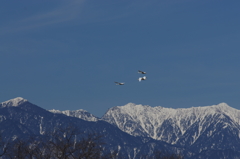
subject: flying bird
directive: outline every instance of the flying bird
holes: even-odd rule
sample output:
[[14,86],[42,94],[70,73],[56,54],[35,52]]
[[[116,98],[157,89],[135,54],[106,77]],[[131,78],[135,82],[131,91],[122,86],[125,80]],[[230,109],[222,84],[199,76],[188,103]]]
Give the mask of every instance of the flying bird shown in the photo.
[[138,73],[142,74],[146,74],[146,72],[138,70]]
[[116,85],[124,85],[124,83],[116,82],[115,81]]
[[138,79],[140,83],[142,80],[146,80],[147,77],[145,76],[143,77],[141,77]]

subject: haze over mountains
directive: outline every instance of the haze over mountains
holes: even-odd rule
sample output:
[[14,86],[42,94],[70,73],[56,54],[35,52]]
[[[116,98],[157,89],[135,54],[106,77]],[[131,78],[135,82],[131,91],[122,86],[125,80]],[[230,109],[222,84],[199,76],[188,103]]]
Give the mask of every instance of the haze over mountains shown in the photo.
[[102,118],[98,118],[84,110],[68,111],[51,110],[47,111],[29,102],[25,99],[19,97],[0,104],[0,124],[2,134],[8,137],[26,136],[32,134],[44,135],[45,131],[62,124],[72,123],[83,130],[94,131],[104,134],[108,145],[108,149],[116,149],[124,155],[129,156],[133,158],[142,153],[150,153],[154,149],[160,149],[171,152],[184,154],[184,158],[195,159],[202,158],[206,159],[235,158],[240,158],[240,111],[229,106],[225,103],[221,103],[217,105],[209,106],[176,109],[160,107],[153,107],[145,105],[137,105],[133,103],[129,103],[123,106],[116,106],[109,109]]

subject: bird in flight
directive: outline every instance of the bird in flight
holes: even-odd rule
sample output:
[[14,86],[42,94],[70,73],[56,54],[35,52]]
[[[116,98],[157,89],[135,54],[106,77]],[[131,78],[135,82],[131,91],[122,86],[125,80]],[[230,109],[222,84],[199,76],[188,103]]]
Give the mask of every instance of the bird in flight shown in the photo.
[[124,85],[124,83],[116,82],[115,81],[116,85]]
[[138,70],[138,73],[142,74],[146,74],[146,72]]
[[146,80],[146,78],[148,77],[144,76],[142,77],[141,77],[138,79],[140,83],[142,80]]

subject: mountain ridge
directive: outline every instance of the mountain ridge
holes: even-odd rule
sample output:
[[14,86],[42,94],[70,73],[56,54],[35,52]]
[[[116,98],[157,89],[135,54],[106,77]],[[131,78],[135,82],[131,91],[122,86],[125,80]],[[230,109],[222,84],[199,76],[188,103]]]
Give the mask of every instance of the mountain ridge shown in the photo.
[[27,100],[21,97],[18,97],[11,99],[4,102],[0,103],[0,107],[6,107],[13,106],[17,106],[25,102],[27,102]]
[[132,158],[143,155],[147,154],[152,155],[151,152],[160,149],[164,152],[174,153],[179,151],[184,152],[188,154],[193,154],[192,152],[180,147],[175,146],[162,141],[158,141],[150,138],[135,137],[128,134],[122,131],[117,127],[105,121],[99,120],[95,122],[91,122],[87,121],[74,117],[69,116],[59,113],[53,113],[38,106],[27,101],[17,105],[5,107],[0,107],[0,132],[5,141],[14,141],[17,139],[27,139],[30,137],[38,136],[36,137],[47,135],[52,132],[61,128],[72,126],[72,127],[77,129],[84,134],[92,133],[96,133],[102,136],[105,144],[103,149],[109,152],[116,152],[125,158]]
[[[74,123],[82,129],[95,130],[107,135],[109,143],[113,144],[116,150],[119,146],[123,148],[123,153],[127,155],[130,150],[133,156],[137,155],[133,150],[137,147],[138,151],[142,151],[146,153],[150,152],[151,146],[156,145],[154,149],[159,148],[169,150],[172,152],[180,152],[186,155],[186,159],[196,159],[198,158],[213,159],[214,152],[218,153],[214,159],[227,158],[229,153],[232,152],[237,156],[240,152],[240,111],[231,107],[225,103],[220,103],[216,105],[199,107],[183,108],[174,109],[172,108],[165,108],[160,106],[152,107],[148,105],[144,105],[129,103],[123,106],[116,106],[109,109],[102,118],[99,118],[92,123],[91,119],[93,115],[82,109],[74,111],[64,111],[52,110],[48,111],[31,103],[25,99],[19,98],[9,100],[0,104],[0,124],[3,129],[3,135],[15,137],[16,135],[33,134],[44,135],[45,131],[67,123]],[[147,151],[142,150],[146,145]],[[131,142],[135,142],[133,148]],[[139,144],[142,146],[137,146]]]
[[90,113],[85,110],[81,109],[70,111],[72,110],[68,110],[62,111],[53,109],[48,111],[50,111],[50,112],[59,114],[63,114],[69,116],[78,118],[88,121],[93,121],[95,122],[99,120],[99,118]]
[[207,106],[203,107],[181,108],[176,109],[170,108],[145,106],[141,105],[136,105],[132,103],[122,106],[117,106],[109,109],[101,119],[119,127],[123,131],[135,136],[141,136],[150,137],[154,139],[164,141],[171,144],[177,145],[181,145],[186,147],[195,149],[198,153],[206,149],[203,148],[225,149],[227,147],[239,151],[240,141],[240,128],[239,124],[240,116],[240,111],[227,105],[226,103],[221,103],[217,105]]

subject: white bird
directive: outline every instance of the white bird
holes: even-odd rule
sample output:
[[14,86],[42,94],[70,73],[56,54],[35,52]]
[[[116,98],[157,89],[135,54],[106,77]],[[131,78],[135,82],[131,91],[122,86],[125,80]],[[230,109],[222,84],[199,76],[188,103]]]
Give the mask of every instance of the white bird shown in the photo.
[[146,72],[138,70],[138,73],[142,74],[146,74]]
[[138,79],[140,83],[142,80],[146,80],[146,78],[148,77],[144,76],[142,77],[141,77]]
[[124,83],[116,82],[115,81],[116,85],[124,85]]

